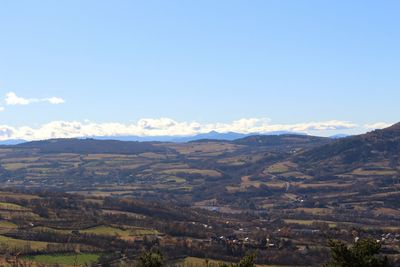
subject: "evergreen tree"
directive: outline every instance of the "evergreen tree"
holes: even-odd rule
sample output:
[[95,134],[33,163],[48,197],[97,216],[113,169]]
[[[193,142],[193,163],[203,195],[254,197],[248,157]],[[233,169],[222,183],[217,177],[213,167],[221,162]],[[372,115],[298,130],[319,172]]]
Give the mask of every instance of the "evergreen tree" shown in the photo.
[[382,257],[378,255],[382,246],[373,239],[363,239],[356,242],[353,246],[349,247],[341,241],[333,240],[329,240],[329,245],[331,249],[331,258],[328,264],[324,265],[327,267],[390,267],[390,265],[387,257]]
[[164,267],[164,262],[162,254],[159,252],[144,252],[140,257],[137,264],[137,267]]
[[253,267],[257,266],[255,264],[255,254],[249,254],[247,255],[241,259],[241,260],[237,265],[237,267]]

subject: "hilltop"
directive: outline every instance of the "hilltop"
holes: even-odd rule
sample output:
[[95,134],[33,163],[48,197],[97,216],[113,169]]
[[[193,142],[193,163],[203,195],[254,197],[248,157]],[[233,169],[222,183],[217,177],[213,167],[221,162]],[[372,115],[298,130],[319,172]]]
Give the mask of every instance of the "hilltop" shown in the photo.
[[392,167],[395,169],[399,164],[398,158],[400,154],[400,122],[388,128],[380,130],[376,130],[365,134],[340,139],[336,141],[307,151],[297,156],[296,161],[309,167],[314,168],[321,164],[334,172],[353,169],[364,166],[377,167]]

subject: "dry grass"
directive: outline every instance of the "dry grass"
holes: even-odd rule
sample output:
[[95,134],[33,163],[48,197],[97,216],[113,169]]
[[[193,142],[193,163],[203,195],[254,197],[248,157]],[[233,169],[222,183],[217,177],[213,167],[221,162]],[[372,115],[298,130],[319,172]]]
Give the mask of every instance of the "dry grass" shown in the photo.
[[218,267],[224,261],[220,261],[205,259],[193,257],[187,257],[185,258],[180,260],[174,261],[171,265],[179,267],[208,267],[206,266],[213,267]]
[[300,172],[293,171],[291,172],[281,173],[280,176],[285,177],[293,177],[301,179],[312,179],[312,176],[310,176]]
[[392,216],[400,216],[400,210],[391,208],[387,208],[381,207],[383,208],[377,208],[373,210],[373,213],[377,216],[381,215]]
[[355,170],[351,173],[354,175],[363,176],[390,176],[397,175],[397,171],[389,169],[377,170],[365,170],[360,168]]
[[335,222],[330,221],[314,220],[304,220],[288,219],[284,219],[284,222],[287,224],[296,224],[309,226],[313,224],[314,223],[327,223],[329,227],[333,228],[337,226],[337,223]]
[[199,143],[176,144],[173,144],[168,147],[171,147],[177,151],[181,154],[187,155],[192,154],[207,154],[211,153],[214,155],[220,155],[227,152],[232,152],[241,147],[241,146],[230,144],[215,142],[203,142]]
[[295,182],[297,183],[290,183],[292,187],[293,186],[294,186],[298,188],[317,189],[324,188],[341,188],[339,189],[347,188],[352,186],[352,184],[338,183],[333,182],[319,183],[299,183]]
[[203,176],[217,177],[221,177],[221,173],[217,172],[219,171],[212,170],[194,169],[168,169],[170,170],[166,170],[162,171],[162,173],[175,175],[180,173],[195,174],[199,174]]
[[164,154],[162,154],[151,152],[145,152],[147,153],[142,153],[138,155],[138,156],[151,159],[165,159],[168,157]]
[[333,211],[331,209],[327,208],[296,208],[295,211],[299,212],[303,212],[308,214],[317,215],[329,215],[333,213]]
[[17,158],[6,158],[1,160],[1,163],[27,163],[34,162],[40,159],[38,158],[40,157],[19,157]]
[[102,160],[106,159],[121,160],[131,160],[137,158],[137,156],[135,155],[131,155],[113,154],[88,154],[88,155],[83,157],[84,160],[92,161],[93,160]]
[[6,170],[10,171],[13,171],[25,168],[29,165],[26,163],[5,163],[7,164],[2,164],[2,168],[3,166]]
[[283,162],[279,162],[268,167],[263,171],[263,174],[281,174],[289,171],[297,166],[296,164],[289,161],[285,161]]
[[249,187],[254,187],[259,188],[262,184],[266,184],[265,182],[255,181],[250,179],[250,176],[244,176],[242,177],[241,178],[241,182],[240,187],[241,189],[245,189]]

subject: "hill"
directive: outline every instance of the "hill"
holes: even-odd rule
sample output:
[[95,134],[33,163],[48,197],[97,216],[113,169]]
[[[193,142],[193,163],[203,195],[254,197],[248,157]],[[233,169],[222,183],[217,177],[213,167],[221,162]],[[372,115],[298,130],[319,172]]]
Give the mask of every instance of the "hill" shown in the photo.
[[[74,240],[85,253],[94,253],[97,258],[103,253],[124,252],[116,258],[125,259],[133,248],[153,247],[160,248],[173,261],[189,256],[229,261],[235,261],[247,251],[258,251],[259,262],[263,264],[321,266],[327,255],[327,237],[351,241],[355,235],[379,239],[394,258],[400,255],[398,247],[400,206],[400,169],[398,163],[400,132],[400,124],[361,135],[338,139],[288,134],[272,136],[255,135],[233,140],[219,140],[205,139],[184,143],[158,142],[142,142],[84,139],[59,139],[31,142],[16,145],[0,146],[0,184],[3,190],[0,194],[0,249],[9,246],[24,247],[28,240],[32,246],[24,252],[27,257],[39,251],[44,257],[69,259],[74,250],[67,241]],[[113,246],[106,246],[107,242],[112,242]]]
[[399,164],[400,148],[400,122],[388,128],[380,130],[376,130],[365,134],[340,139],[330,143],[304,152],[295,157],[295,161],[308,167],[324,166],[333,172],[348,171],[363,166],[388,167],[396,168]]
[[330,138],[319,137],[306,135],[290,134],[283,134],[281,135],[255,135],[235,140],[234,143],[237,144],[251,146],[258,146],[274,148],[279,148],[283,149],[285,148],[298,149],[302,149],[319,146],[325,144],[332,142]]
[[165,150],[159,147],[154,146],[152,143],[148,142],[124,141],[110,140],[81,139],[50,139],[52,140],[36,141],[28,142],[16,145],[15,147],[20,148],[32,148],[39,149],[43,153],[97,153],[120,154],[137,154],[145,152],[164,152]]

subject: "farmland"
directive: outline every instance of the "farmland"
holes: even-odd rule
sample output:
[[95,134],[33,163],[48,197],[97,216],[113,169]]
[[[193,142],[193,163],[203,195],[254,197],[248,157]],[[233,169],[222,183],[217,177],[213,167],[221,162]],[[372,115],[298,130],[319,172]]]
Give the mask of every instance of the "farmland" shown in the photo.
[[54,264],[58,264],[62,266],[85,265],[89,265],[89,264],[97,262],[99,258],[99,254],[91,254],[85,253],[83,254],[74,254],[44,255],[40,255],[36,256],[26,257],[25,260],[30,261],[36,262],[38,263],[51,265]]
[[146,143],[89,140],[50,140],[0,148],[0,248],[9,262],[17,256],[23,259],[50,264],[56,262],[67,265],[80,254],[83,261],[116,261],[122,263],[134,262],[142,250],[153,248],[161,250],[169,263],[200,264],[206,258],[215,261],[235,262],[248,252],[257,251],[257,263],[261,265],[291,265],[320,266],[328,256],[327,240],[333,237],[350,243],[357,237],[371,237],[380,241],[392,261],[399,258],[400,223],[398,219],[400,208],[398,200],[400,187],[397,144],[399,135],[397,127],[339,140],[307,136],[252,136],[234,141],[202,140],[185,143],[150,142]]

